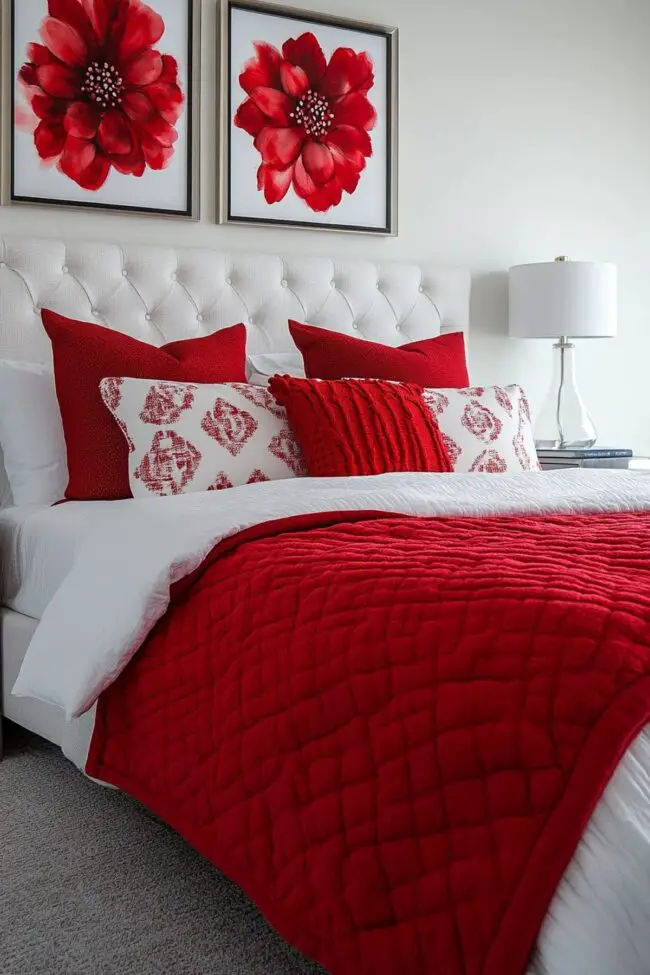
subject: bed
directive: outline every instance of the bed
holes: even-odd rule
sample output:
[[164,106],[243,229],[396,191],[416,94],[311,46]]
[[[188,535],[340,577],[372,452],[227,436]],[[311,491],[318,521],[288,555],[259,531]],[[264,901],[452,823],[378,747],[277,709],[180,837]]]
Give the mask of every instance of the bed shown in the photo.
[[[337,321],[347,333],[394,345],[436,334],[467,329],[469,317],[469,276],[467,271],[429,266],[378,265],[368,262],[343,262],[319,258],[219,253],[215,251],[22,238],[0,240],[0,358],[45,363],[51,360],[51,350],[40,320],[40,309],[47,306],[61,313],[104,324],[155,345],[208,333],[237,321],[247,322],[249,354],[295,352],[287,327],[288,317],[303,317],[315,324]],[[29,526],[12,532],[12,514],[3,518],[3,607],[2,611],[4,715],[61,746],[71,736],[59,709],[10,695],[28,643],[48,599],[65,575],[65,554],[73,551],[88,522],[98,511],[65,515],[33,511],[25,521]],[[33,579],[34,598],[25,597],[25,580],[10,578],[17,559]],[[47,550],[55,562],[49,574],[34,566]],[[15,539],[23,531],[23,553],[14,553]],[[0,496],[10,502],[4,474]],[[71,754],[80,757],[75,735]]]
[[[638,473],[572,471],[509,476],[412,474],[253,483],[233,490],[143,501],[91,502],[0,513],[3,576],[2,645],[5,715],[56,743],[88,774],[136,794],[246,888],[283,935],[334,972],[444,972],[522,973],[542,920],[531,971],[553,975],[647,973],[650,954],[650,740],[644,728],[648,711],[646,563],[636,555],[636,542],[647,530],[650,478]],[[49,350],[38,319],[41,306],[124,329],[155,345],[247,321],[250,352],[290,352],[287,318],[296,317],[391,345],[468,327],[469,275],[463,270],[400,266],[37,240],[3,240],[0,251],[0,357],[46,362]],[[540,619],[552,627],[556,685],[537,674],[545,688],[544,716],[536,710],[529,744],[534,765],[541,746],[535,723],[551,720],[560,700],[571,711],[580,694],[575,675],[589,687],[580,719],[563,731],[562,747],[579,748],[578,726],[592,706],[612,715],[613,729],[592,717],[599,736],[585,757],[582,783],[595,801],[557,824],[542,848],[514,826],[546,814],[530,800],[550,787],[544,775],[527,789],[506,788],[501,840],[488,823],[480,823],[481,842],[451,836],[448,821],[464,816],[454,761],[481,737],[480,722],[463,731],[451,751],[417,719],[398,739],[375,727],[371,749],[362,749],[366,707],[382,719],[409,696],[440,682],[437,710],[456,714],[452,684],[476,679],[476,649],[483,653],[482,626],[469,633],[464,671],[443,682],[408,656],[428,626],[444,627],[453,645],[468,618],[486,620],[486,565],[502,606],[494,626],[511,617],[523,633]],[[192,692],[170,698],[170,668],[151,665],[177,656],[190,620],[213,620],[215,612],[234,636],[225,660],[189,653],[182,672]],[[508,887],[517,912],[490,901],[515,859],[472,884],[477,851],[490,851],[490,865],[520,832],[513,858],[548,853],[546,878],[527,891]],[[363,650],[313,667],[312,647],[327,636],[342,647],[342,621],[367,606],[376,623],[355,616],[355,639]],[[449,769],[443,823],[432,842],[407,816],[435,818],[428,782],[432,746],[437,769]],[[544,531],[543,553],[586,541],[582,597],[567,559],[539,563],[539,532]],[[442,889],[409,876],[405,866],[439,855],[452,850]],[[440,555],[429,568],[444,613],[430,620],[417,598],[426,552]],[[390,810],[380,860],[366,855],[374,801]],[[276,760],[296,734],[301,740],[290,788],[277,792],[286,777]],[[381,803],[367,787],[380,748],[389,750]],[[489,673],[474,709],[503,705],[494,689],[510,675]],[[231,761],[214,764],[214,710],[204,710],[213,688],[225,735],[218,748]],[[620,629],[580,630],[593,601]],[[412,734],[425,762],[389,765]],[[431,898],[446,901],[433,926],[418,911]],[[294,642],[307,667],[294,673],[284,650]],[[538,654],[519,673],[521,689],[532,686]],[[341,815],[358,784],[359,821]],[[305,616],[287,630],[286,605],[305,606]],[[312,548],[317,574],[303,571],[299,554]],[[390,797],[403,788],[410,798],[408,816]],[[454,569],[441,586],[438,567],[452,557]],[[538,582],[530,567],[552,573],[553,585]],[[341,575],[328,600],[312,596]],[[376,576],[359,552],[371,552],[381,570]],[[499,755],[502,743],[489,737],[480,747]],[[331,734],[345,747],[332,766]],[[259,802],[257,775],[261,775],[271,803]],[[512,817],[511,802],[527,807],[527,816]],[[135,755],[137,735],[152,746]],[[407,606],[409,615],[396,623],[394,609]],[[160,798],[181,789],[173,807]],[[216,820],[229,842],[219,848]],[[607,573],[616,569],[613,601]],[[494,778],[479,781],[489,797]],[[227,795],[231,806],[213,815]],[[393,875],[386,900],[378,896]],[[575,786],[568,805],[580,804]]]

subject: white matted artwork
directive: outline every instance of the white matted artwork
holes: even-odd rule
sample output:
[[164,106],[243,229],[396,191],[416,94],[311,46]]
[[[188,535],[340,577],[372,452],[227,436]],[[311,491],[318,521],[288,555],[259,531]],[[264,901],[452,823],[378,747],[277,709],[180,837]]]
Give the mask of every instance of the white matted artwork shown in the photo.
[[4,77],[10,88],[4,130],[4,202],[72,206],[198,218],[198,73],[200,52],[199,0],[10,0],[4,8]]
[[382,234],[396,234],[397,146],[397,31],[391,28],[360,23],[255,0],[224,0],[222,11],[222,97],[221,222],[278,225]]

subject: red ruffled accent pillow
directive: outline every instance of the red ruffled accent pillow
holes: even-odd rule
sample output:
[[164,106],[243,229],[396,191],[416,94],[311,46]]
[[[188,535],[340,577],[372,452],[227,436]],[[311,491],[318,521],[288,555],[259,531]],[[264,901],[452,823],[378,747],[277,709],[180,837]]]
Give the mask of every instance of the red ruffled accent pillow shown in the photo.
[[118,375],[136,378],[205,383],[245,382],[246,327],[239,324],[204,337],[175,342],[158,348],[100,325],[71,320],[49,310],[44,310],[41,318],[52,344],[55,381],[66,443],[69,480],[65,495],[67,500],[111,500],[131,497],[128,472],[128,448],[123,435],[102,400],[99,385],[103,378]]
[[274,376],[268,387],[278,403],[285,408],[305,460],[309,475],[316,477],[370,475],[402,471],[451,472],[452,466],[437,423],[422,398],[420,387],[390,382],[354,380],[320,381]]
[[434,388],[462,388],[469,385],[464,336],[462,332],[452,333],[395,348],[330,331],[325,328],[302,324],[290,320],[289,329],[296,345],[302,354],[307,377],[331,380],[346,378],[370,378],[396,381]]

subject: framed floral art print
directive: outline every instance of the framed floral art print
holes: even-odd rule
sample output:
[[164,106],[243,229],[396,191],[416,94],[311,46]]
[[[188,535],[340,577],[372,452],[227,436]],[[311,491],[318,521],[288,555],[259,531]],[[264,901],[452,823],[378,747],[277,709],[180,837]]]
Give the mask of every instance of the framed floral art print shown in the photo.
[[92,208],[198,218],[198,82],[200,33],[199,14],[200,0],[5,0],[3,7],[4,98],[3,127],[3,202]]
[[220,219],[225,223],[275,225],[349,231],[389,235],[397,233],[397,30],[366,24],[254,0],[222,0],[221,172]]

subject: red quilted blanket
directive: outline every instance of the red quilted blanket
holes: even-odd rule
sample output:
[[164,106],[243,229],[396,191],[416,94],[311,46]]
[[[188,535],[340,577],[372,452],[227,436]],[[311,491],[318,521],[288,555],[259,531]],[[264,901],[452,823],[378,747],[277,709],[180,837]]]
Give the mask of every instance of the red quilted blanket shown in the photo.
[[549,902],[595,805],[623,752],[650,716],[650,517],[646,514],[529,518],[425,519],[367,513],[302,518],[267,524],[221,544],[198,571],[176,591],[173,606],[125,671],[102,696],[87,771],[137,796],[246,890],[284,937],[336,975],[521,975]]

